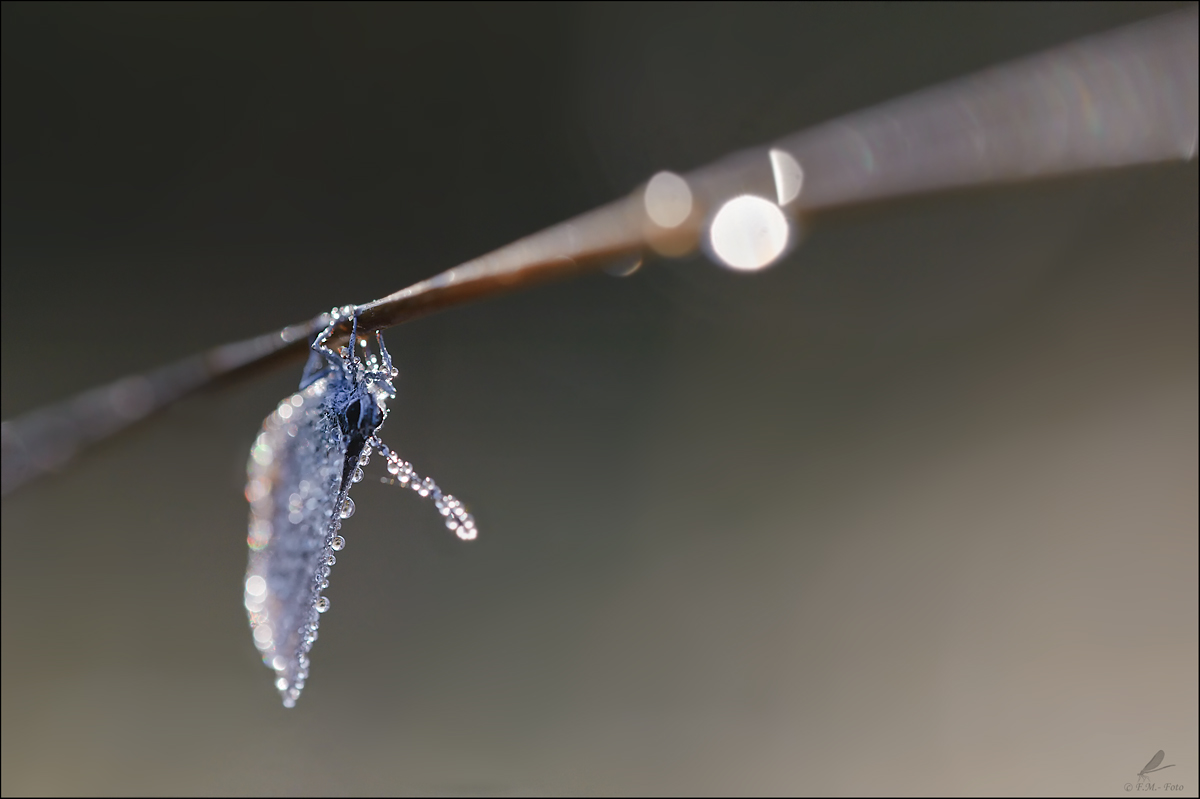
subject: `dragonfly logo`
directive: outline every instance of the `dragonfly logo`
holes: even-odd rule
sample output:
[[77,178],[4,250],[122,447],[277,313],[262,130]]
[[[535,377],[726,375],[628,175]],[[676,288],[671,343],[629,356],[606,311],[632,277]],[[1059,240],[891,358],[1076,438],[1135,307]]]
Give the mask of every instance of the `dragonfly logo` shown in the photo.
[[1159,750],[1146,765],[1137,775],[1139,784],[1145,780],[1149,779],[1148,775],[1154,772],[1163,770],[1175,766],[1171,764],[1164,766],[1160,766],[1165,756],[1164,750]]

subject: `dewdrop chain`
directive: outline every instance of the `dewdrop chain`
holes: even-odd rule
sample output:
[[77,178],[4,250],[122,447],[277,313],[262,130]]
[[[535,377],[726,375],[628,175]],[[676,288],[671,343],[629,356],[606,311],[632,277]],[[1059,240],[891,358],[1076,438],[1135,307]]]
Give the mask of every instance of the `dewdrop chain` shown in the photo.
[[[378,450],[386,460],[386,469],[392,477],[381,477],[379,482],[409,488],[423,498],[432,498],[448,529],[464,541],[474,540],[478,534],[474,518],[459,499],[442,491],[431,477],[420,477],[411,464],[403,459],[376,436],[371,436],[359,459],[359,469],[366,466],[373,450]],[[356,471],[354,476],[360,478],[360,471]]]

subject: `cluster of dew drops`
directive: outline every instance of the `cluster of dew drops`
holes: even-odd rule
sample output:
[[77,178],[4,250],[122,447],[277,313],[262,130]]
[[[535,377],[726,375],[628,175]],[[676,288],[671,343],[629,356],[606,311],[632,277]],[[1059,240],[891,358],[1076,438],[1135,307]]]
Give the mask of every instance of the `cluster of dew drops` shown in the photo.
[[[423,498],[432,498],[448,529],[464,541],[474,540],[478,536],[475,520],[459,499],[442,491],[432,478],[419,476],[412,465],[386,446],[377,435],[372,435],[366,442],[351,477],[351,483],[361,482],[365,477],[363,469],[367,466],[374,451],[379,450],[386,459],[386,468],[391,477],[379,478],[383,483],[408,487]],[[337,561],[333,553],[343,550],[347,543],[340,533],[341,521],[349,518],[355,513],[355,503],[347,493],[338,509],[338,519],[333,526],[333,535],[328,543],[329,551],[318,574],[318,590],[325,590],[328,586],[329,568]],[[304,651],[308,652],[317,636],[317,623],[315,617],[305,630]],[[331,603],[327,597],[319,594],[312,607],[320,614],[328,611]],[[302,668],[308,659],[302,654]]]
[[[381,482],[409,488],[423,498],[432,497],[436,508],[443,517],[446,527],[464,541],[474,540],[478,534],[474,518],[466,509],[462,502],[452,495],[444,493],[430,477],[419,477],[411,464],[392,451],[376,436],[372,436],[366,443],[351,478],[353,484],[364,480],[363,468],[369,463],[373,450],[377,449],[386,457],[388,471],[393,477],[381,478]],[[337,552],[345,549],[346,541],[339,533],[342,520],[350,518],[356,510],[353,500],[347,494],[338,510],[339,521],[334,523],[334,534],[327,545],[330,550]],[[329,568],[337,561],[330,551],[318,573],[318,590],[325,590],[328,586]],[[305,630],[304,652],[308,651],[317,638],[317,625],[315,617]],[[330,599],[320,594],[312,606],[319,613],[324,613],[330,609]],[[302,652],[300,666],[307,672],[307,657]]]
[[[383,444],[377,436],[371,436],[359,460],[360,467],[354,472],[353,481],[361,480],[361,467],[366,465],[373,450],[378,449],[386,458],[386,468],[391,477],[381,478],[381,482],[408,487],[423,498],[432,498],[437,509],[443,517],[446,527],[464,541],[474,540],[477,536],[477,530],[473,516],[468,512],[462,502],[452,495],[443,492],[430,477],[422,477],[416,473],[413,466]],[[347,506],[353,513],[353,504]],[[342,511],[348,508],[343,506]]]
[[[364,475],[363,469],[369,462],[373,451],[377,450],[386,458],[386,468],[391,477],[379,478],[382,483],[408,487],[423,498],[432,498],[437,509],[443,517],[446,527],[464,541],[474,540],[478,533],[474,519],[459,499],[442,491],[432,478],[419,476],[412,465],[386,446],[378,437],[373,435],[367,441],[351,478],[352,483],[362,482]],[[339,509],[340,519],[346,519],[353,515],[355,508],[353,500],[347,495]],[[345,547],[344,539],[339,535],[333,538],[330,545],[336,552]]]

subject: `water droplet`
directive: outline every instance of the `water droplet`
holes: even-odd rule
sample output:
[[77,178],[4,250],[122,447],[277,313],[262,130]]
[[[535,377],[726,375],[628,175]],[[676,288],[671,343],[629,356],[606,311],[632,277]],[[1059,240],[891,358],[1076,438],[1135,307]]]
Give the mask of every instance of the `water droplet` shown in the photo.
[[248,502],[253,503],[260,501],[269,495],[271,488],[271,481],[261,478],[255,478],[248,481],[245,491],[245,496]]
[[632,275],[639,270],[643,263],[642,255],[638,254],[620,259],[604,269],[606,273],[615,277],[627,277]]
[[265,443],[259,443],[251,450],[251,455],[254,461],[261,466],[270,466],[273,460],[273,451],[269,444]]
[[329,582],[327,579],[323,579],[318,582],[319,590],[324,590],[329,587]]
[[325,564],[330,567],[336,563],[336,557],[332,554],[328,554],[325,559]]
[[333,537],[329,546],[335,551],[340,551],[344,548],[346,543],[344,538],[341,535]]
[[775,262],[787,248],[789,237],[789,224],[781,209],[771,201],[752,195],[743,195],[727,201],[713,218],[710,230],[710,240],[712,251],[721,262],[736,270],[751,271],[763,268]]
[[401,470],[401,462],[398,456],[393,453],[392,457],[389,457],[387,465],[387,471],[394,476],[399,474]]
[[361,467],[356,467],[351,477],[352,482],[355,483],[361,482],[364,478],[364,473]]
[[320,613],[325,613],[330,608],[330,602],[327,597],[321,596],[315,601],[314,608]]
[[286,708],[294,708],[296,704],[295,699],[286,696],[283,700],[283,706]]
[[276,680],[276,686],[278,690],[283,691],[288,690],[289,684],[286,678],[281,677]]
[[663,171],[654,175],[646,186],[643,199],[647,214],[656,225],[663,228],[676,228],[692,214],[693,200],[691,190],[684,178],[671,172]]
[[790,154],[780,149],[773,148],[768,152],[776,188],[778,205],[784,206],[796,199],[800,194],[803,184],[803,171],[797,160]]
[[359,466],[366,466],[369,462],[372,452],[371,448],[367,445],[363,450],[359,457],[358,462]]
[[355,505],[353,501],[350,497],[346,497],[340,507],[339,514],[340,518],[345,519],[349,518],[355,513]]

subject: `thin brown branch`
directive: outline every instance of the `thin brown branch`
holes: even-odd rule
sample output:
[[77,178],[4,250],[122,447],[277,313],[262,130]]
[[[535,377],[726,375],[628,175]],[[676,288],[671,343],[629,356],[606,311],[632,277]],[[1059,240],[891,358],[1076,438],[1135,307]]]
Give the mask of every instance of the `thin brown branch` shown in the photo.
[[[1193,8],[1083,40],[827,123],[758,148],[740,152],[673,180],[686,187],[679,220],[663,226],[652,210],[651,184],[622,199],[518,241],[359,308],[359,331],[367,333],[468,303],[656,255],[675,256],[695,252],[718,208],[745,193],[773,201],[791,218],[934,191],[996,184],[1195,156],[1197,137],[1197,11]],[[108,437],[199,389],[304,357],[309,336],[323,325],[321,316],[271,334],[217,348],[145,374],[124,379],[3,423],[3,493],[63,464],[84,447]]]

